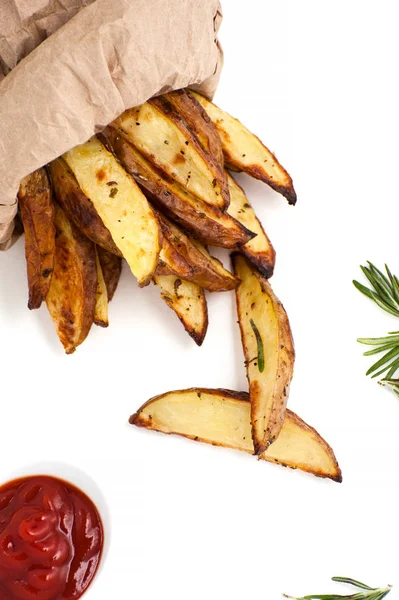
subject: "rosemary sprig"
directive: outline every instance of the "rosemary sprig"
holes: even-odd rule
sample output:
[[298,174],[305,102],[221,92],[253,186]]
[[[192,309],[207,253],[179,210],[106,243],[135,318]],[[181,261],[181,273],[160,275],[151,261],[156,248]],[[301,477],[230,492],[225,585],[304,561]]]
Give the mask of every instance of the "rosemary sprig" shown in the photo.
[[364,352],[364,356],[368,356],[387,351],[384,355],[367,370],[366,375],[372,375],[372,379],[385,373],[384,380],[390,380],[399,368],[399,332],[389,332],[388,337],[374,338],[358,338],[357,341],[362,344],[370,345],[376,347],[371,350]]
[[395,317],[399,317],[399,280],[397,276],[392,274],[387,265],[385,265],[386,275],[372,264],[371,262],[367,261],[368,266],[360,266],[361,270],[371,285],[372,289],[368,288],[354,279],[353,284],[358,290],[376,303],[382,309]]
[[378,383],[383,386],[387,386],[390,387],[397,397],[399,397],[399,379],[388,379],[387,378],[380,380]]
[[258,369],[261,374],[264,370],[265,365],[264,358],[264,351],[263,342],[259,331],[253,320],[254,319],[250,319],[250,324],[254,333],[256,340],[257,344],[257,348],[258,360],[257,359]]
[[298,598],[284,594],[284,598],[289,598],[293,600],[382,600],[391,590],[392,586],[388,586],[384,588],[372,588],[363,583],[350,578],[340,577],[333,577],[332,580],[338,582],[354,586],[364,591],[349,595],[336,595],[332,594],[328,595],[323,594],[309,595]]

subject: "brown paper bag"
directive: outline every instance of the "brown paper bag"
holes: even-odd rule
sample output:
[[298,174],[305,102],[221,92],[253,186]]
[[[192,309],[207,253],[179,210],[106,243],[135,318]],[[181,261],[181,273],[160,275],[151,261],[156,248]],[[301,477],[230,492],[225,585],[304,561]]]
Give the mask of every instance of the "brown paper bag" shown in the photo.
[[141,104],[149,98],[163,92],[190,86],[212,98],[218,80],[222,63],[222,53],[216,38],[221,19],[219,0],[79,0],[0,0],[0,177],[1,183],[0,210],[0,249],[7,249],[12,243],[13,223],[17,208],[16,197],[20,179],[100,131],[126,109]]

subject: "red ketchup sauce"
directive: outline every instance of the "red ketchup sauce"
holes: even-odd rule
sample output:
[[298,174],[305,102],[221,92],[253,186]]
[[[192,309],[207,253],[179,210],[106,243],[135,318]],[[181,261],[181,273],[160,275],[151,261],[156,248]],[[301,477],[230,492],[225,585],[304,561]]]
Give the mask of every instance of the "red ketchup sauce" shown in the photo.
[[103,526],[98,512],[92,501],[81,491],[71,484],[50,476],[31,476],[12,481],[0,487],[0,600],[74,600],[80,598],[93,580],[100,562],[103,545]]

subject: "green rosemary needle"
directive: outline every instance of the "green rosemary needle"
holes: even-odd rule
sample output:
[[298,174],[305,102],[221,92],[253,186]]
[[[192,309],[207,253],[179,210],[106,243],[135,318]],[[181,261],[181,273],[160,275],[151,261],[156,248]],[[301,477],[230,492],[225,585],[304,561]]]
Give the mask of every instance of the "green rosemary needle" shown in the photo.
[[370,375],[374,378],[385,373],[385,380],[390,380],[399,368],[399,332],[390,332],[387,337],[375,338],[358,338],[357,341],[362,344],[374,346],[374,348],[363,353],[366,356],[374,355],[382,352],[386,352],[381,358],[370,367],[366,373],[366,375]]
[[362,293],[372,300],[382,309],[395,317],[399,317],[399,280],[397,276],[392,274],[387,265],[385,265],[386,275],[372,264],[368,261],[368,266],[360,266],[361,270],[373,288],[371,289],[353,279],[354,286]]
[[391,590],[392,585],[384,588],[372,588],[363,583],[350,578],[340,577],[333,577],[332,580],[338,582],[354,586],[364,591],[349,595],[340,595],[332,594],[328,595],[322,594],[309,595],[301,597],[295,597],[284,594],[284,598],[289,598],[293,600],[382,600]]
[[264,370],[265,365],[264,356],[264,351],[263,342],[259,331],[253,320],[254,319],[250,319],[250,324],[254,333],[256,339],[257,345],[257,355],[258,353],[257,359],[258,369],[261,374]]

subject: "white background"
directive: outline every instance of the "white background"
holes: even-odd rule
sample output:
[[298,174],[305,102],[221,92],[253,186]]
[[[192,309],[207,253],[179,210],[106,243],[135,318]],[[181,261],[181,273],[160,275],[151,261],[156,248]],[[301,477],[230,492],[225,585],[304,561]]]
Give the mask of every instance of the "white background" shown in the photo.
[[374,585],[397,584],[391,598],[399,598],[398,556],[399,404],[395,396],[364,376],[369,363],[356,337],[380,335],[399,328],[399,322],[382,312],[353,288],[351,279],[360,277],[359,265],[369,259],[381,267],[385,261],[399,274],[397,189],[399,120],[397,17],[394,2],[352,2],[225,0],[221,39],[227,59],[215,101],[258,133],[292,174],[299,198],[295,209],[263,184],[240,177],[277,250],[277,267],[271,284],[289,312],[298,355],[289,405],[320,432],[335,449],[345,479],[341,485],[259,462],[250,456],[135,429],[127,424],[129,415],[151,396],[168,390],[198,385],[247,389],[232,293],[209,297],[210,326],[203,348],[197,348],[152,286],[140,291],[126,269],[110,309],[110,328],[93,328],[86,343],[72,356],[64,355],[45,307],[29,313],[23,241],[0,257],[0,297],[2,432],[0,439],[0,479],[7,478],[12,470],[43,460],[66,462],[87,472],[101,488],[111,511],[112,539],[103,569],[86,600],[121,598],[192,600],[257,598],[278,599],[282,591],[298,594],[339,590],[328,578],[346,574]]

